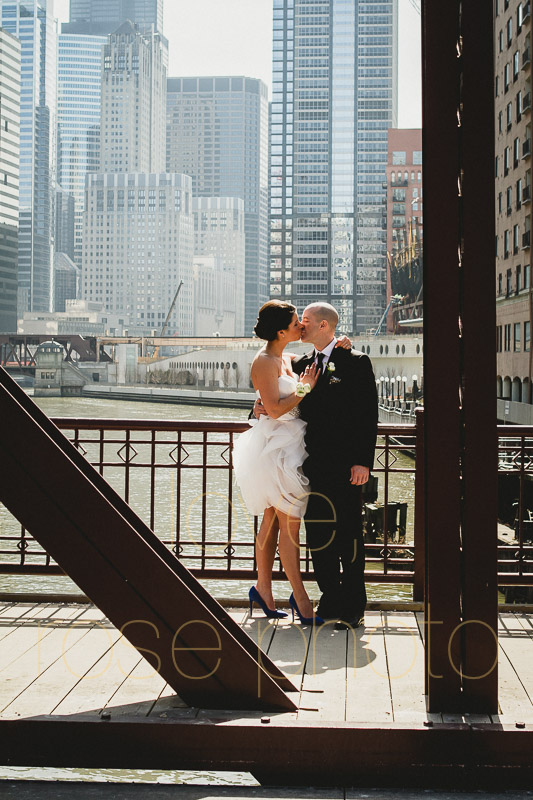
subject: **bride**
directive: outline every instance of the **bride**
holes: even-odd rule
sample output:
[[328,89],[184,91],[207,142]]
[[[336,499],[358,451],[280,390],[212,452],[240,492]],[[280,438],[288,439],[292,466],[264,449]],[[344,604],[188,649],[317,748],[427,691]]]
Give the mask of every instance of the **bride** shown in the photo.
[[[239,437],[234,447],[233,460],[236,479],[249,512],[254,515],[263,514],[255,545],[258,576],[256,585],[249,590],[250,612],[255,601],[269,618],[287,617],[285,613],[276,610],[272,590],[272,572],[277,545],[283,568],[292,588],[289,604],[303,624],[321,625],[323,620],[315,615],[300,574],[299,527],[306,508],[309,481],[300,468],[307,455],[304,443],[306,423],[298,417],[298,405],[314,387],[318,377],[316,364],[311,364],[298,378],[291,370],[293,355],[283,352],[289,343],[299,341],[302,328],[294,305],[273,299],[261,306],[254,332],[267,342],[254,358],[251,369],[252,382],[266,413],[250,423],[254,426]],[[348,339],[340,341],[341,346],[351,346]]]

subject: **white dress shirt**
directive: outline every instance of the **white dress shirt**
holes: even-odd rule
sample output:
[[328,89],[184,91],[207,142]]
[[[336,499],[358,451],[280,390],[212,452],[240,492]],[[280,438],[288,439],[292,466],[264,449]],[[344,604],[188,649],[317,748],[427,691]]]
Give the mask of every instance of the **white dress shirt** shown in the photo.
[[337,340],[338,339],[334,337],[332,341],[322,350],[318,351],[315,348],[314,355],[314,363],[317,364],[317,357],[319,351],[324,354],[324,358],[322,362],[322,374],[325,369],[332,352],[335,347]]

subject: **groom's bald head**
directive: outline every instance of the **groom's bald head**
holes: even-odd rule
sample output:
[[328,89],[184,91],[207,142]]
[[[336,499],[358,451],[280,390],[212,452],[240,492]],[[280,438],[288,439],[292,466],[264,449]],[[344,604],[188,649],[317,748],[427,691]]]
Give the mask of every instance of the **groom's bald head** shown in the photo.
[[335,330],[339,319],[338,314],[334,307],[328,303],[322,303],[318,302],[308,305],[304,310],[301,319],[302,330],[301,337],[302,341],[314,344],[319,351],[329,344],[335,335]]
[[317,322],[325,321],[330,328],[332,333],[334,333],[339,320],[339,316],[335,308],[330,304],[317,302],[308,305],[304,311],[304,314],[312,314]]

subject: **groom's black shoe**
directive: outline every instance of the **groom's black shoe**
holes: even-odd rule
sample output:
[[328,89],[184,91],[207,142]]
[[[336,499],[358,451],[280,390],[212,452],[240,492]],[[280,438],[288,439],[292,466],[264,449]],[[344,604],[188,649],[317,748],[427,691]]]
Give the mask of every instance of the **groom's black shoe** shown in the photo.
[[364,616],[357,616],[353,618],[346,620],[342,619],[337,622],[335,626],[335,630],[344,630],[353,629],[361,627],[364,627]]

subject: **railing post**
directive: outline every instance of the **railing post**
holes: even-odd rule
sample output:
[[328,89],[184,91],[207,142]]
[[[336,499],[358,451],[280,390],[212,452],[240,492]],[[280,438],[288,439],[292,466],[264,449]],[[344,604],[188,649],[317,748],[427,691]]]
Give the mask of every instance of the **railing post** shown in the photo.
[[415,476],[415,499],[414,522],[414,570],[413,601],[420,602],[424,600],[425,567],[425,540],[424,531],[425,521],[424,464],[424,409],[420,407],[415,409],[416,433],[415,460],[416,467]]

